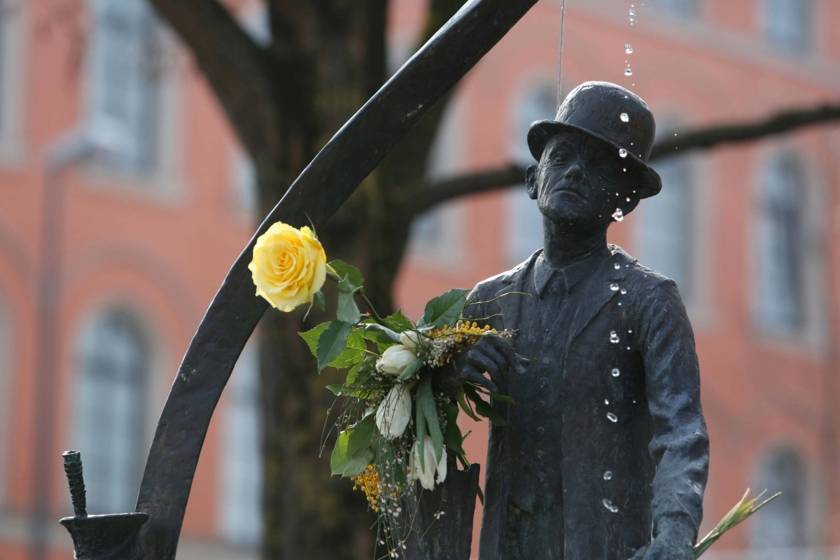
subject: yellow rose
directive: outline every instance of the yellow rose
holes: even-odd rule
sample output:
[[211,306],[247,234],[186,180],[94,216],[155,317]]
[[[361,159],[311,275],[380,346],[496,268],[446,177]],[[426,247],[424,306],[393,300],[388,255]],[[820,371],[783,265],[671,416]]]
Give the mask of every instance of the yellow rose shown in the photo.
[[277,222],[258,238],[254,248],[252,260],[249,266],[256,289],[256,294],[264,298],[274,307],[282,311],[288,312],[303,304],[311,302],[315,293],[319,291],[326,279],[326,254],[320,242],[309,227],[295,228],[285,223]]

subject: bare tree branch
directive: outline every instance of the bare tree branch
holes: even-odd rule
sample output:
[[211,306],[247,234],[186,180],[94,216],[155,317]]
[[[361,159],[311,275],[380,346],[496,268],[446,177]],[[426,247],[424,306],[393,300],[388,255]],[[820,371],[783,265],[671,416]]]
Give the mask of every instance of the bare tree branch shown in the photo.
[[252,155],[266,146],[271,126],[277,124],[276,112],[284,103],[278,103],[271,81],[270,61],[268,53],[253,40],[238,23],[227,9],[216,0],[149,0],[161,17],[170,24],[193,54],[199,67],[212,87],[240,140]]
[[784,133],[807,126],[826,123],[840,119],[840,104],[825,104],[814,107],[789,109],[778,112],[765,119],[754,121],[745,121],[701,128],[677,136],[672,133],[664,135],[666,139],[655,144],[652,151],[651,160],[656,160],[697,150],[714,148],[725,144],[749,142]]
[[[814,107],[781,111],[763,120],[708,126],[674,136],[673,132],[663,135],[668,139],[654,144],[650,160],[654,161],[676,156],[683,156],[694,151],[712,149],[726,144],[743,143],[760,140],[808,126],[828,123],[840,119],[840,104],[827,104]],[[440,204],[461,196],[483,193],[510,187],[522,183],[525,176],[525,168],[514,163],[506,166],[448,178],[429,184],[413,194],[411,200],[406,200],[404,205],[411,215],[419,215]]]

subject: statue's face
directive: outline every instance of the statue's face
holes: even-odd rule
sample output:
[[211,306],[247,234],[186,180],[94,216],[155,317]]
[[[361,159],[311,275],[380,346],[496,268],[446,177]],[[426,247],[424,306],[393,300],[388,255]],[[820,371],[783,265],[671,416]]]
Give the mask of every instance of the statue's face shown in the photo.
[[535,172],[529,177],[528,186],[529,196],[537,201],[538,208],[545,216],[553,221],[581,227],[606,226],[613,220],[612,216],[619,207],[626,214],[635,206],[637,199],[632,190],[632,174],[629,169],[625,171],[624,162],[615,150],[601,142],[578,135],[557,135],[547,143]]

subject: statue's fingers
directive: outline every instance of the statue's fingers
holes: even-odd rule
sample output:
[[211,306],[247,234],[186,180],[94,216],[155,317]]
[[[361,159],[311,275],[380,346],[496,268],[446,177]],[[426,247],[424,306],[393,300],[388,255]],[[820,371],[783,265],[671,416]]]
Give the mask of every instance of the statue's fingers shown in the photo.
[[467,365],[462,373],[465,381],[477,384],[487,389],[492,392],[498,392],[498,388],[494,382],[488,379],[477,369],[471,365]]
[[467,363],[472,365],[481,371],[489,373],[491,377],[495,377],[499,375],[499,364],[486,354],[479,348],[472,348],[467,354]]
[[489,336],[486,337],[492,346],[498,351],[504,355],[510,368],[520,374],[524,373],[525,368],[530,361],[526,358],[517,354],[510,340],[499,336]]
[[507,357],[492,344],[488,343],[480,346],[473,347],[475,351],[480,353],[491,361],[496,364],[497,369],[502,370],[502,368],[512,367]]

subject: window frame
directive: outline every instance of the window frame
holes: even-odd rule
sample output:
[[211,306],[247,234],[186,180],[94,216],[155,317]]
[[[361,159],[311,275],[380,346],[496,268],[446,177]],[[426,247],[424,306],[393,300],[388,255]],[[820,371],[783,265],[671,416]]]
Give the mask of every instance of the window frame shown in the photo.
[[[753,189],[748,207],[751,213],[748,253],[751,258],[750,268],[746,275],[747,283],[746,292],[751,327],[761,340],[778,349],[780,343],[789,350],[802,351],[809,353],[820,352],[830,341],[826,327],[829,319],[826,309],[827,283],[823,259],[827,232],[826,227],[825,182],[820,179],[817,163],[807,156],[807,152],[797,143],[781,140],[765,148],[754,169]],[[763,191],[767,169],[773,162],[786,158],[793,158],[800,172],[802,209],[800,238],[803,244],[800,250],[801,290],[802,322],[796,329],[770,328],[761,321],[758,290],[753,289],[757,277],[761,272],[759,249],[760,237],[760,202]]]
[[[507,147],[507,157],[517,164],[526,167],[537,164],[527,145],[527,134],[531,124],[538,119],[555,119],[558,106],[557,93],[557,84],[546,79],[532,79],[524,82],[517,90],[508,110],[509,143]],[[506,264],[513,266],[528,258],[534,251],[542,248],[544,244],[542,223],[542,216],[536,204],[527,193],[523,175],[523,182],[507,191],[505,198],[507,229],[504,246]],[[524,222],[536,222],[534,229],[525,241],[520,240],[521,227]],[[525,214],[529,204],[534,213],[529,217]],[[552,110],[544,111],[550,105]],[[542,75],[552,75],[550,72]]]
[[[142,478],[144,461],[150,435],[151,407],[154,402],[156,360],[154,338],[143,316],[131,307],[117,303],[111,303],[92,309],[79,324],[73,347],[72,376],[73,382],[72,407],[74,420],[70,426],[71,447],[80,449],[87,471],[95,471],[99,465],[94,466],[100,455],[107,455],[113,450],[107,450],[103,453],[92,450],[88,443],[103,439],[83,432],[85,425],[90,423],[84,415],[82,406],[90,406],[90,402],[84,402],[84,383],[90,383],[82,378],[90,374],[84,361],[88,359],[90,340],[95,330],[102,329],[104,324],[113,319],[126,322],[137,337],[138,345],[145,353],[141,365],[143,369],[142,378],[132,387],[140,393],[136,407],[132,412],[130,433],[134,434],[135,439],[132,443],[131,457],[125,463],[131,466],[132,472],[125,476],[124,484],[126,495],[117,497],[126,499],[126,503],[120,503],[110,495],[110,488],[102,491],[102,503],[97,503],[96,491],[105,487],[101,480],[92,494],[89,490],[88,502],[92,509],[104,508],[108,511],[97,511],[93,513],[111,513],[132,508],[136,490]],[[118,462],[109,456],[106,468],[112,468]],[[94,358],[101,359],[101,355]]]

